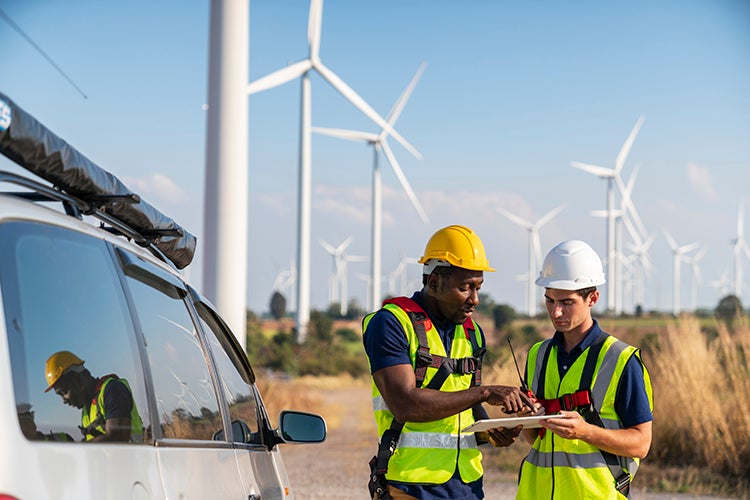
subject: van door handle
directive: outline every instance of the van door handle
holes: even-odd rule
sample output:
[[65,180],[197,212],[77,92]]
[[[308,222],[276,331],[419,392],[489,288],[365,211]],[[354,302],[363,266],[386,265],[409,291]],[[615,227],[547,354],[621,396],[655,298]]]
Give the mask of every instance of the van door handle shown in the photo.
[[248,496],[248,500],[260,500],[261,498],[261,496],[262,495],[253,493]]

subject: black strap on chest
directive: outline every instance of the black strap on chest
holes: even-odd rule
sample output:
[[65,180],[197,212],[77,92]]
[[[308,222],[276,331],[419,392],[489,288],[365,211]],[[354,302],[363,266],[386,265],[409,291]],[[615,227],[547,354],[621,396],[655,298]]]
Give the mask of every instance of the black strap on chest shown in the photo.
[[[481,385],[481,365],[486,349],[478,343],[473,321],[469,317],[463,326],[472,347],[472,357],[460,358],[451,358],[430,353],[427,331],[431,325],[431,321],[424,310],[412,300],[406,297],[396,297],[384,301],[383,305],[390,303],[396,305],[406,312],[411,322],[419,344],[416,354],[414,367],[416,387],[439,390],[451,374],[472,374],[472,385]],[[385,478],[388,468],[388,463],[396,448],[404,424],[394,418],[389,428],[384,433],[380,441],[377,454],[370,459],[370,478],[368,483],[371,499],[392,500],[387,490],[387,482]],[[438,369],[427,385],[422,387],[429,367]]]
[[[599,336],[589,348],[579,383],[579,388],[576,392],[565,394],[553,400],[542,400],[546,409],[556,412],[560,410],[573,411],[578,411],[588,423],[604,428],[604,424],[598,411],[595,406],[591,391],[592,381],[598,358],[605,340],[609,335],[602,331]],[[616,455],[603,450],[599,450],[614,478],[616,488],[625,498],[629,496],[631,476],[623,469]],[[548,348],[545,353],[539,375],[538,394],[544,396],[544,384],[549,356],[552,349]]]
[[431,321],[424,310],[414,301],[406,297],[396,297],[384,301],[384,305],[390,303],[396,305],[406,312],[411,322],[419,344],[417,349],[414,368],[417,387],[422,387],[428,367],[439,369],[426,388],[439,389],[451,373],[461,375],[472,374],[472,385],[481,385],[481,369],[483,357],[486,351],[485,347],[480,347],[477,338],[473,321],[469,317],[463,325],[467,337],[472,347],[472,356],[463,358],[450,358],[431,353],[427,336],[427,331],[431,325]]

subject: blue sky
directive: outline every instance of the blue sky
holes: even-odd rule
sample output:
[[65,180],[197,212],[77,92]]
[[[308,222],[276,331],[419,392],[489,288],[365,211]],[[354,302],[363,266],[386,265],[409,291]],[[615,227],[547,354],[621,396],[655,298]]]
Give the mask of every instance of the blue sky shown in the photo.
[[[585,239],[603,256],[605,249],[605,222],[588,214],[605,208],[605,181],[570,167],[573,160],[610,167],[639,116],[645,120],[622,172],[626,180],[636,165],[641,169],[631,197],[647,229],[657,236],[648,254],[655,268],[647,283],[645,308],[671,310],[672,256],[662,229],[667,229],[679,243],[701,242],[707,250],[699,265],[706,283],[696,291],[698,306],[715,307],[721,292],[707,284],[732,271],[730,240],[736,236],[738,205],[743,199],[750,217],[750,3],[738,0],[600,2],[390,1],[372,2],[327,0],[323,10],[321,59],[384,116],[423,61],[428,65],[395,128],[425,156],[418,161],[392,139],[391,146],[431,221],[424,225],[384,162],[383,272],[392,271],[401,256],[418,257],[435,229],[455,222],[470,226],[482,237],[496,272],[485,276],[485,290],[496,300],[524,309],[524,284],[515,278],[527,270],[527,233],[496,212],[498,205],[533,222],[563,202],[567,208],[539,231],[544,252],[563,239]],[[62,137],[199,237],[199,249],[189,277],[200,286],[202,265],[203,194],[209,2],[125,2],[0,0],[0,6],[65,72],[87,96],[86,100],[24,39],[0,18],[0,44],[3,48],[0,90]],[[289,267],[295,253],[297,155],[300,87],[297,81],[249,97],[250,242],[248,306],[258,312],[266,310],[276,276]],[[317,242],[321,238],[336,246],[352,235],[350,255],[369,255],[371,151],[366,146],[322,136],[313,136],[312,306],[326,307],[331,258]],[[270,0],[250,3],[250,81],[307,56],[307,1]],[[380,131],[318,76],[312,75],[313,125]],[[349,264],[349,291],[363,304],[366,283],[356,275],[369,273],[368,264]],[[683,265],[682,306],[689,304],[687,265]],[[744,259],[745,283],[750,283],[750,261]],[[410,279],[416,281],[420,269],[412,265]]]

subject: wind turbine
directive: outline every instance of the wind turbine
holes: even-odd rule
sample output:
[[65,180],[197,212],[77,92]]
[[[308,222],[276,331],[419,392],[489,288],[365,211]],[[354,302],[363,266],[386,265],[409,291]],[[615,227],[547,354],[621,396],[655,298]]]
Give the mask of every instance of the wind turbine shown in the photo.
[[633,143],[642,125],[644,119],[642,115],[637,121],[634,127],[617,155],[614,168],[608,168],[575,161],[571,162],[571,166],[595,175],[607,181],[607,235],[606,239],[607,253],[607,310],[610,312],[614,311],[616,303],[616,278],[615,260],[615,185],[622,192],[624,188],[620,174]]
[[527,297],[528,316],[533,318],[536,314],[536,288],[534,284],[534,280],[538,273],[538,268],[541,264],[542,257],[538,231],[541,227],[557,215],[567,204],[563,203],[546,214],[534,223],[529,222],[522,218],[500,207],[496,207],[498,212],[516,224],[528,230],[529,234],[529,247],[528,251],[529,259]]
[[418,260],[417,258],[402,256],[397,266],[389,275],[389,292],[396,295],[405,295],[408,293],[407,288],[407,272],[409,264],[418,264]]
[[727,295],[731,291],[732,282],[728,276],[726,268],[721,274],[719,279],[709,282],[709,286],[713,288],[717,288],[722,297]]
[[[622,226],[626,227],[628,234],[636,246],[642,245],[642,237],[636,229],[628,216],[628,212],[637,214],[631,200],[631,195],[638,173],[639,168],[636,164],[627,183],[621,191],[621,204],[620,208],[615,210],[613,214],[616,223],[615,242],[615,274],[609,279],[616,296],[614,312],[618,316],[622,313],[623,301],[623,293],[622,266],[624,260]],[[605,210],[596,210],[589,213],[593,216],[610,218],[611,212]]]
[[288,288],[289,290],[289,310],[296,310],[296,300],[293,287],[296,280],[296,273],[293,261],[292,259],[289,269],[282,270],[277,275],[272,287],[273,291],[277,291],[282,292]]
[[296,315],[297,343],[303,343],[306,339],[310,313],[310,222],[311,190],[311,92],[309,73],[314,70],[337,91],[368,117],[383,128],[408,150],[416,155],[420,155],[412,146],[363,99],[336,74],[322,63],[319,54],[322,18],[322,0],[311,0],[308,21],[308,40],[309,54],[307,58],[251,82],[246,89],[248,94],[254,94],[281,85],[297,78],[301,78],[300,152],[299,159],[297,240],[297,286],[298,304]]
[[636,264],[635,273],[634,292],[635,304],[644,307],[645,297],[645,277],[651,273],[652,265],[648,257],[648,251],[655,238],[655,234],[650,234],[646,241],[641,244],[636,244],[630,247],[631,250],[636,257],[635,264]]
[[333,265],[331,274],[329,278],[329,302],[339,302],[338,298],[341,285],[340,283],[341,269],[343,262],[343,253],[350,244],[352,240],[352,236],[348,236],[339,246],[335,247],[324,240],[319,240],[320,245],[333,257]]
[[698,247],[700,244],[696,242],[687,245],[679,246],[669,232],[665,228],[664,233],[667,240],[673,253],[673,316],[677,317],[680,312],[680,264],[683,259],[683,256],[688,252]]
[[339,280],[341,284],[341,307],[340,312],[341,316],[346,316],[348,312],[348,292],[347,288],[348,282],[348,274],[347,276],[348,263],[353,262],[366,262],[367,258],[363,256],[352,256],[345,254],[342,255],[341,274]]
[[690,265],[689,285],[690,297],[689,310],[694,313],[696,309],[697,287],[703,283],[703,280],[700,269],[698,265],[699,261],[704,257],[706,250],[704,246],[698,253],[691,257],[685,257],[685,262]]
[[742,289],[742,257],[741,253],[744,251],[745,255],[750,259],[750,251],[744,240],[744,213],[742,200],[739,204],[737,223],[737,237],[732,240],[731,241],[733,252],[733,291],[735,296],[739,298],[741,297]]
[[[382,151],[401,184],[404,190],[423,221],[427,224],[428,218],[397,161],[387,141],[389,132],[384,127],[378,134],[358,131],[319,127],[313,127],[313,131],[322,134],[348,140],[365,142],[373,147],[371,230],[371,272],[372,278],[370,284],[372,288],[370,295],[372,302],[367,306],[372,310],[376,310],[380,306],[382,289],[381,283],[382,213],[382,193],[381,174],[379,166],[379,152]],[[395,104],[387,117],[387,121],[391,126],[395,124],[426,66],[423,62],[409,84]],[[422,159],[417,150],[413,151],[416,157]]]

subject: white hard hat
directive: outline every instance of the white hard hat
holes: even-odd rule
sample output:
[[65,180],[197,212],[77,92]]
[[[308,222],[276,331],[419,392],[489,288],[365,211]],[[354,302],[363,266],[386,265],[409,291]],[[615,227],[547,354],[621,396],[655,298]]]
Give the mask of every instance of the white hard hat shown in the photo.
[[601,285],[606,282],[601,260],[595,251],[585,242],[578,240],[567,240],[554,247],[545,258],[540,273],[534,284],[547,288],[567,290],[578,290]]

